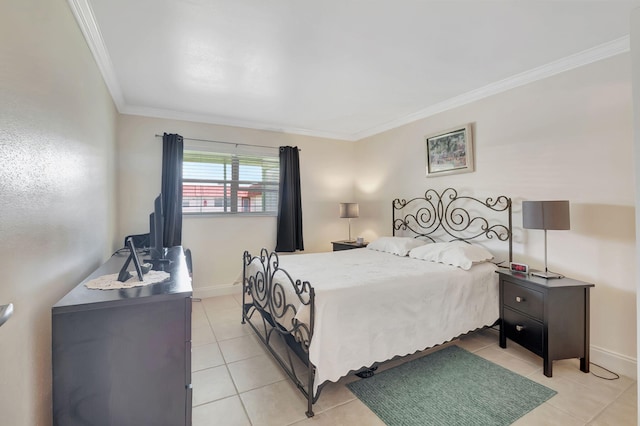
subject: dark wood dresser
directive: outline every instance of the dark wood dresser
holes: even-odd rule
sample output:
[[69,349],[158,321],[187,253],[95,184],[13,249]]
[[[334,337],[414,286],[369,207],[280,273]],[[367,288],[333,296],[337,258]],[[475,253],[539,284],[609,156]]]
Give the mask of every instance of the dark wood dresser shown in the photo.
[[500,346],[506,349],[506,338],[510,339],[542,357],[544,365],[544,375],[552,377],[552,360],[579,358],[581,371],[589,373],[589,294],[592,284],[568,278],[554,279],[546,279],[500,269],[499,273],[500,299]]
[[190,425],[192,396],[191,383],[191,302],[192,288],[182,247],[169,248],[167,257],[171,263],[154,267],[170,273],[170,279],[161,283],[121,290],[90,290],[83,285],[86,281],[103,275],[117,273],[127,258],[128,252],[116,254],[52,307],[53,425]]

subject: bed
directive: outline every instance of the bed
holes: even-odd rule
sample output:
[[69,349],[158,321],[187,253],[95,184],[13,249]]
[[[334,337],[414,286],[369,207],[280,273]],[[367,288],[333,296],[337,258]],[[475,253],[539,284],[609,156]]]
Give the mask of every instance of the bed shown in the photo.
[[[455,189],[449,188],[442,191],[427,190],[422,198],[396,199],[392,202],[392,234],[375,241],[367,248],[325,253],[282,255],[263,249],[257,257],[245,252],[243,258],[243,299],[242,322],[250,324],[256,334],[307,400],[306,416],[313,417],[313,405],[318,399],[324,385],[349,374],[371,375],[378,363],[439,345],[471,331],[495,324],[499,317],[499,300],[495,260],[511,261],[512,249],[511,200],[504,196],[482,199],[459,194]],[[479,243],[489,244],[492,253],[479,255],[487,251]]]

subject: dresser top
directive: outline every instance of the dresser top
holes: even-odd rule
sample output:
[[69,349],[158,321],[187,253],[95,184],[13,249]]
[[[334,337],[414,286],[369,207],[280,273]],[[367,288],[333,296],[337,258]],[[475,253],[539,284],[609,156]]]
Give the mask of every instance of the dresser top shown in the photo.
[[[117,274],[128,257],[130,253],[124,249],[122,253],[116,253],[95,271],[63,297],[52,308],[52,314],[102,308],[118,305],[145,303],[162,299],[172,299],[176,297],[189,297],[192,293],[191,280],[189,276],[182,247],[178,246],[168,249],[166,258],[171,262],[154,265],[153,269],[162,270],[169,273],[170,277],[163,282],[125,289],[99,290],[86,288],[85,283],[95,278],[109,274]],[[128,267],[135,274],[133,267],[133,261]],[[141,264],[146,256],[139,255]]]

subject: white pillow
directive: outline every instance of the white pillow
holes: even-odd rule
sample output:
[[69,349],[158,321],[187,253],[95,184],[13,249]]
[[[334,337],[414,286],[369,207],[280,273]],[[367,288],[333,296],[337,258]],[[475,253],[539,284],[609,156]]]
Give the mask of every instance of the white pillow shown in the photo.
[[487,250],[480,246],[471,244],[461,241],[453,241],[455,242],[438,243],[428,244],[424,246],[415,248],[409,252],[409,256],[413,258],[418,259],[446,264],[458,267],[465,270],[469,270],[473,264],[485,262],[493,259],[493,255]]
[[394,254],[400,256],[406,256],[409,252],[411,250],[417,247],[425,245],[428,242],[408,237],[381,237],[368,244],[367,248],[373,250]]

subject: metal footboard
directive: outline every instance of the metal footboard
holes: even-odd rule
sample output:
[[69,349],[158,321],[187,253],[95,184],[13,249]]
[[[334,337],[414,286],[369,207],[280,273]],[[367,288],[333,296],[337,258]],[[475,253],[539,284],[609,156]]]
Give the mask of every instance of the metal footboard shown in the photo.
[[[246,250],[243,256],[243,297],[242,324],[248,322],[262,342],[289,377],[306,398],[308,405],[306,415],[311,418],[314,414],[311,406],[319,399],[320,386],[314,395],[315,367],[309,360],[309,349],[313,335],[315,315],[315,291],[307,281],[295,280],[284,270],[279,268],[279,261],[277,253],[262,249],[259,256],[253,256]],[[302,309],[308,310],[308,320],[302,322],[296,317]]]

